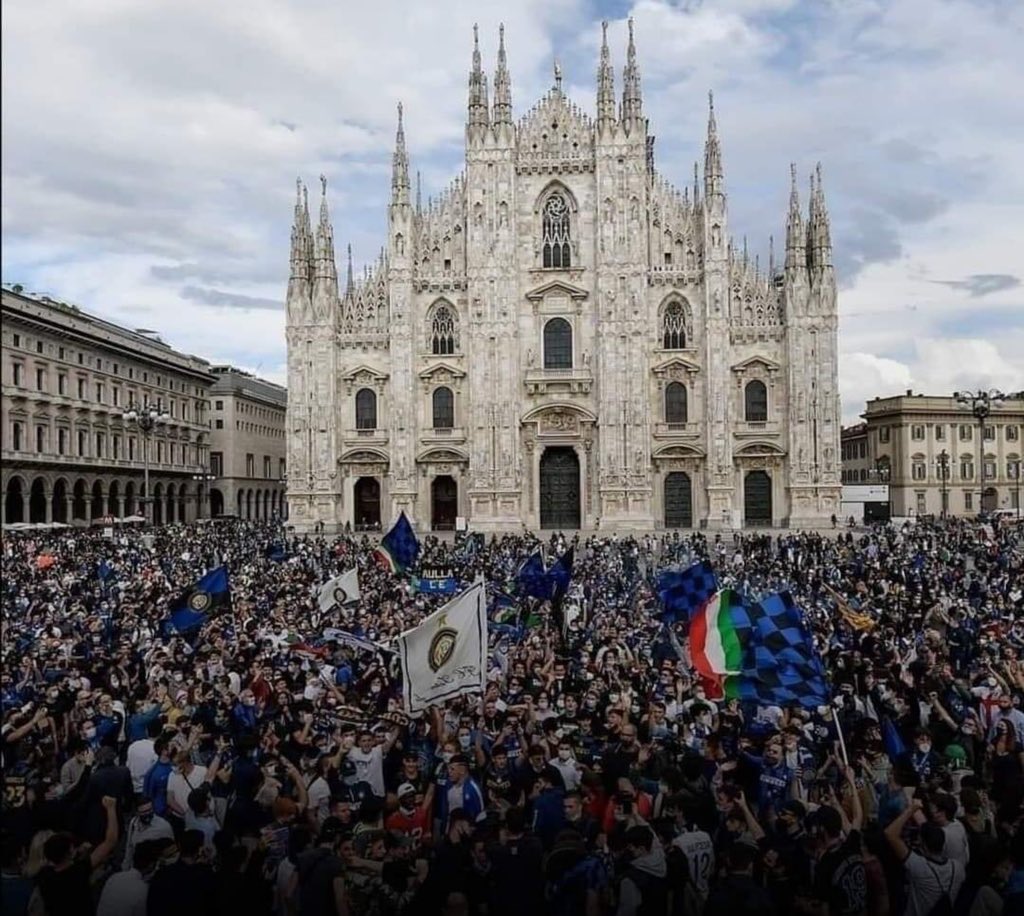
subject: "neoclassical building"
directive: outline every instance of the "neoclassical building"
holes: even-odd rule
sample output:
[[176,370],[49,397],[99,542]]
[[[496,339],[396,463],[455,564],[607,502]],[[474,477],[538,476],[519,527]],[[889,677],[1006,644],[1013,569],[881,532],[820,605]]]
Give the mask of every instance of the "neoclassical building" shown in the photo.
[[618,97],[606,39],[597,68],[596,117],[586,114],[566,96],[557,64],[552,88],[523,116],[515,118],[503,33],[490,84],[474,39],[466,125],[465,168],[440,195],[424,204],[412,186],[400,105],[385,250],[363,276],[338,278],[325,178],[315,224],[300,182],[295,208],[287,302],[288,388],[288,496],[291,522],[300,530],[385,525],[402,509],[422,528],[451,529],[461,517],[475,530],[534,528],[621,530],[752,525],[818,526],[840,507],[837,303],[828,217],[819,171],[811,177],[809,213],[802,212],[793,168],[783,263],[764,266],[731,244],[723,160],[713,104],[709,111],[702,175],[695,164],[693,188],[676,189],[656,170],[631,27]]
[[[22,523],[86,525],[101,519],[146,515],[143,486],[147,451],[151,505],[149,516],[156,524],[191,520],[209,514],[208,491],[200,478],[207,472],[209,443],[208,398],[214,378],[206,361],[172,349],[152,332],[123,328],[56,299],[26,294],[18,287],[2,289],[2,480],[4,525]],[[122,417],[130,405],[153,404],[168,418],[147,436]]]

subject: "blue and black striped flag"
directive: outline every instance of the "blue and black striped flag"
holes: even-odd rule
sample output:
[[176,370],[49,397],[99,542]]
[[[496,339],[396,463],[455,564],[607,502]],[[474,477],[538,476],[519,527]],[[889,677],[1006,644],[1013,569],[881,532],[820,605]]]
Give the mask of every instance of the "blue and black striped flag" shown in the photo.
[[231,600],[230,586],[226,566],[218,566],[208,572],[181,595],[172,608],[170,615],[164,621],[162,627],[165,635],[185,634],[202,627],[210,616],[219,611],[230,608]]

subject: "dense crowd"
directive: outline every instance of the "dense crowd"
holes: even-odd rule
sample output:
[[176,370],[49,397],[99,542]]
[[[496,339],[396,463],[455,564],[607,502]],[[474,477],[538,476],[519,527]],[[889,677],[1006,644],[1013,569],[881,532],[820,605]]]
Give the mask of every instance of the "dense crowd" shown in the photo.
[[[410,914],[570,916],[742,914],[1011,914],[1024,912],[1024,710],[1023,528],[950,520],[857,532],[566,538],[521,535],[447,543],[425,537],[419,566],[451,570],[463,585],[483,574],[493,600],[486,690],[410,718],[401,707],[401,670],[390,642],[446,601],[374,564],[375,537],[297,538],[270,524],[229,522],[138,531],[21,532],[3,537],[2,649],[3,913],[55,916]],[[726,700],[690,666],[686,622],[663,622],[655,585],[659,570],[708,558],[723,583],[754,598],[787,588],[802,608],[829,676],[834,701],[818,708],[783,708]],[[195,633],[168,636],[163,624],[185,589],[219,563],[229,570],[232,602]],[[575,566],[569,593],[558,607],[515,597],[517,568],[540,545],[550,560],[574,546]],[[322,583],[355,566],[359,569],[360,602],[323,611],[317,598]]]

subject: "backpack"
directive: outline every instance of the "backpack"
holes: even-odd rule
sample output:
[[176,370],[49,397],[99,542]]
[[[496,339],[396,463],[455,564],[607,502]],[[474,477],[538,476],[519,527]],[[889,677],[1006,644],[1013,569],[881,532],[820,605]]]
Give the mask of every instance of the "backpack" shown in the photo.
[[[956,867],[954,862],[950,859],[950,875],[948,885],[942,892],[940,896],[925,916],[954,916],[954,911],[952,895],[952,889],[955,878]],[[935,876],[941,889],[943,883],[939,873],[929,861],[925,860],[929,868]]]

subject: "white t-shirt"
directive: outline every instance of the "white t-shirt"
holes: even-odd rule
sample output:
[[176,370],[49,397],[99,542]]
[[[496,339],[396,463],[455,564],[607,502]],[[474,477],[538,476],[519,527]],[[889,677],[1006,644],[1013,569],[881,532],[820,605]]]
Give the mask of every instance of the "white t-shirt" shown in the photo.
[[942,828],[946,837],[943,853],[950,859],[957,861],[965,870],[970,860],[970,854],[968,838],[964,825],[958,821],[953,821]]
[[952,905],[964,881],[965,875],[963,867],[957,862],[951,859],[944,862],[935,862],[915,852],[910,852],[904,864],[908,879],[908,898],[904,916],[926,916],[938,902],[942,894],[948,894]]
[[195,789],[204,784],[207,772],[206,766],[194,765],[187,778],[175,770],[170,775],[167,786],[168,803],[174,813],[178,813],[175,805],[183,812],[181,816],[190,810],[188,806],[188,796]]
[[350,785],[366,781],[375,796],[383,798],[385,794],[383,774],[383,754],[381,746],[376,745],[367,753],[362,752],[358,745],[351,748],[348,753],[348,758],[355,768],[355,775],[346,780]]
[[581,778],[579,765],[575,759],[571,758],[563,762],[560,758],[556,757],[549,761],[553,767],[558,770],[563,779],[564,786],[566,791],[572,791],[578,789],[581,783]]
[[133,789],[136,794],[142,794],[146,774],[158,758],[154,748],[154,740],[149,737],[132,742],[128,747],[126,761],[132,779]]
[[690,874],[697,892],[702,900],[706,900],[709,892],[709,884],[715,868],[715,857],[714,848],[711,838],[706,832],[699,830],[692,830],[683,833],[673,839],[672,845],[680,849],[686,857],[689,866]]
[[97,916],[146,916],[147,905],[148,885],[138,870],[133,868],[112,875],[105,884],[100,896],[96,912]]
[[320,776],[316,776],[307,788],[308,800],[308,807],[316,816],[318,823],[322,824],[329,813],[331,790],[327,780]]

